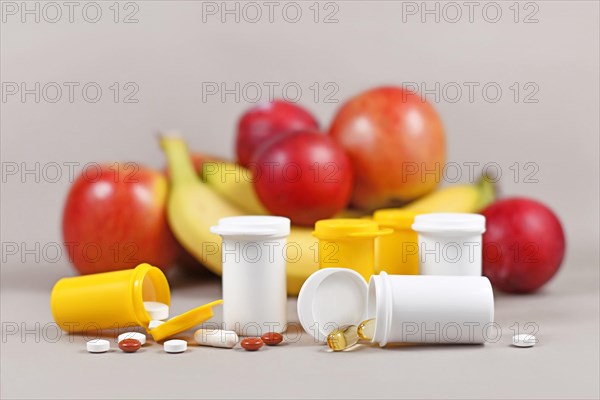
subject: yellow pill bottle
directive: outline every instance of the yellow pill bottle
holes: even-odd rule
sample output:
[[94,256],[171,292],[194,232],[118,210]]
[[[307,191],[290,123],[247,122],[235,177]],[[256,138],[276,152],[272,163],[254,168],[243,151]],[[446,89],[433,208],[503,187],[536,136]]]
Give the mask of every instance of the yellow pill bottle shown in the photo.
[[168,281],[160,269],[147,264],[142,264],[133,269],[65,278],[61,279],[55,284],[51,296],[51,308],[55,321],[61,329],[71,332],[82,332],[93,329],[115,329],[130,326],[147,326],[150,321],[150,316],[145,310],[143,301],[154,301],[170,305],[170,291]]
[[122,329],[136,326],[145,327],[155,340],[161,340],[194,327],[213,316],[212,307],[222,303],[221,299],[196,308],[174,317],[163,324],[150,330],[149,325],[151,318],[144,306],[144,302],[152,301],[170,305],[170,290],[167,278],[159,268],[143,263],[132,269],[65,278],[60,279],[55,285],[51,294],[51,309],[55,322],[60,328],[69,333],[80,333],[96,335],[102,330]]
[[327,219],[316,222],[313,235],[319,239],[318,251],[320,268],[330,268],[334,267],[351,269],[357,272],[368,282],[370,278],[375,272],[375,241],[382,236],[392,234],[392,229],[387,228],[381,229],[375,221],[364,219]]
[[377,211],[373,215],[373,220],[382,228],[387,228],[393,230],[392,234],[381,237],[376,244],[376,256],[375,267],[376,273],[385,272],[391,275],[419,275],[418,234],[411,227],[418,212],[399,209],[382,209]]

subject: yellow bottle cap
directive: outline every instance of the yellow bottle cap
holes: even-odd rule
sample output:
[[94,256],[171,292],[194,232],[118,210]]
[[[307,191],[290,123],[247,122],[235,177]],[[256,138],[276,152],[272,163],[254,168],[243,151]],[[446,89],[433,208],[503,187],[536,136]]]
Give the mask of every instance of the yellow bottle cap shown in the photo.
[[167,338],[195,327],[213,316],[213,307],[222,304],[224,300],[217,300],[193,309],[170,319],[164,323],[159,325],[152,329],[147,329],[156,342]]
[[372,238],[392,233],[392,229],[386,228],[381,230],[376,222],[369,220],[356,218],[358,219],[329,219],[317,221],[315,225],[315,229],[312,234],[316,237],[320,239],[332,240],[350,238]]
[[405,230],[410,230],[416,215],[423,214],[420,212],[411,210],[397,209],[389,208],[391,209],[383,209],[375,211],[373,218],[380,226]]

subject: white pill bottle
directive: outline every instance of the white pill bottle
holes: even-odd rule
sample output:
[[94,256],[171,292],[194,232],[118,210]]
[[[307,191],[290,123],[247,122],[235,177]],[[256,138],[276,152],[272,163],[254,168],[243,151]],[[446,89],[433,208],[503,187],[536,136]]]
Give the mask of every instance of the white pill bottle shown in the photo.
[[383,347],[390,343],[415,343],[476,344],[497,341],[501,333],[494,321],[494,300],[492,288],[488,278],[480,276],[434,276],[412,275],[388,275],[385,271],[371,277],[368,285],[357,271],[341,268],[327,268],[315,272],[305,282],[298,296],[298,317],[305,331],[315,338],[316,342],[325,343],[330,332],[344,325],[368,325],[369,339]]
[[491,284],[487,277],[463,276],[427,276],[389,275],[383,272],[372,276],[369,283],[367,309],[367,319],[375,319],[373,341],[383,347],[389,343],[437,343],[478,344],[495,340],[499,331],[494,323],[494,300]]
[[259,336],[267,332],[283,332],[287,324],[286,311],[287,304],[286,275],[286,251],[287,237],[290,232],[290,220],[284,217],[270,216],[239,216],[219,219],[218,225],[211,227],[211,232],[219,235],[223,238],[221,247],[223,268],[222,272],[223,314],[224,329],[235,331],[239,336]]
[[443,275],[482,276],[482,235],[485,231],[485,217],[479,214],[459,213],[432,213],[417,215],[411,228],[418,233],[418,240],[419,266],[421,275]]

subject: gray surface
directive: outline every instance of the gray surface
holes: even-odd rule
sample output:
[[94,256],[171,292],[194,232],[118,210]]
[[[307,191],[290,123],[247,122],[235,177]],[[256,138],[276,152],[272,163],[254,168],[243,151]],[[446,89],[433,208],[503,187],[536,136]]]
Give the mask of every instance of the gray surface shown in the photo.
[[[42,328],[53,320],[49,309],[49,294],[53,282],[63,275],[72,273],[67,267],[22,267],[3,268],[1,295],[3,332],[8,323],[16,322],[20,327],[18,334],[7,336],[2,343],[2,398],[107,398],[120,397],[149,398],[326,398],[599,398],[599,278],[597,265],[568,262],[556,279],[538,294],[525,296],[496,295],[496,321],[503,328],[501,340],[481,346],[397,346],[383,349],[363,347],[351,352],[329,354],[324,346],[315,345],[307,334],[303,333],[299,341],[250,353],[238,348],[231,350],[191,346],[185,354],[173,355],[162,353],[161,346],[152,342],[134,355],[116,351],[105,354],[87,354],[83,337],[64,337],[52,344],[55,330]],[[177,313],[219,297],[219,281],[203,282],[176,273],[171,278],[173,288],[172,311]],[[510,347],[511,326],[518,322],[522,328],[527,321],[537,324],[540,343],[532,349]],[[31,333],[24,336],[22,324],[30,330],[39,322],[40,341]],[[290,322],[297,321],[294,299],[289,299]],[[218,313],[213,321],[220,322]]]

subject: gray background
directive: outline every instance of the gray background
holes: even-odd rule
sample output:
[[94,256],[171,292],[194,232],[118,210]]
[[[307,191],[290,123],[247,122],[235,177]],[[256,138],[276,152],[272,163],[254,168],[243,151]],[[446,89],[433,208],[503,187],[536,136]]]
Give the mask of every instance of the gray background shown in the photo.
[[[444,8],[444,3],[428,2],[428,8],[440,7],[441,19],[402,14],[409,2],[341,1],[318,4],[320,22],[314,23],[314,2],[296,2],[303,15],[297,23],[286,22],[279,2],[271,23],[265,5],[261,22],[251,23],[255,11],[237,2],[241,18],[203,14],[203,9],[222,2],[178,1],[139,1],[120,4],[117,24],[111,2],[98,1],[102,15],[97,23],[86,22],[82,10],[87,2],[78,3],[71,23],[66,6],[60,21],[51,23],[56,11],[40,4],[40,22],[9,13],[14,2],[3,2],[0,63],[3,88],[0,119],[2,168],[1,231],[3,248],[1,306],[3,336],[1,356],[1,397],[409,397],[599,397],[598,366],[599,74],[599,7],[596,1],[543,1],[518,3],[519,22],[515,22],[514,2],[496,2],[503,15],[494,24],[496,5],[478,1],[471,22],[465,5],[460,20],[452,24],[456,9]],[[75,163],[75,173],[90,161],[136,161],[159,169],[165,164],[155,136],[158,129],[180,128],[195,150],[232,157],[236,120],[251,104],[253,83],[260,85],[267,100],[267,82],[276,83],[275,96],[282,97],[282,86],[301,87],[300,103],[315,112],[325,129],[342,101],[374,85],[412,83],[430,89],[447,87],[427,96],[443,117],[448,141],[448,160],[462,165],[466,162],[497,163],[501,170],[500,185],[503,195],[522,195],[540,199],[556,211],[565,226],[568,243],[567,258],[558,276],[538,294],[527,296],[497,295],[496,315],[504,330],[501,341],[481,347],[399,347],[384,350],[367,348],[339,355],[327,354],[304,335],[299,343],[256,353],[198,348],[176,357],[166,357],[155,344],[143,350],[153,356],[124,357],[119,353],[91,357],[83,351],[83,339],[63,337],[56,343],[23,332],[39,323],[43,326],[52,321],[48,305],[50,289],[59,277],[73,274],[64,256],[52,261],[40,251],[31,256],[23,250],[60,243],[61,210],[70,182],[68,163]],[[219,282],[193,280],[174,274],[174,312],[181,311],[219,296]],[[530,351],[508,347],[513,323],[536,322],[541,343]],[[4,88],[25,82],[29,88],[54,82],[63,86],[62,98],[54,104],[51,89],[36,102],[33,95],[8,95]],[[202,91],[208,84],[235,87],[236,82],[250,91],[222,98]],[[102,88],[102,97],[94,103],[83,98],[81,88],[90,81]],[[128,82],[139,88],[134,103],[124,102]],[[485,84],[502,89],[502,96],[493,103],[494,91],[481,92]],[[79,84],[70,103],[64,81]],[[4,254],[6,243],[18,243],[17,255]],[[121,90],[117,103],[110,87],[117,81]],[[7,336],[7,324],[18,324],[18,334]],[[527,182],[524,176],[535,168],[537,182]],[[123,23],[124,16],[135,11],[136,23]],[[337,22],[323,23],[325,15],[335,11]],[[465,82],[477,85],[471,100]],[[289,301],[291,320],[295,320],[294,299]],[[61,176],[54,180],[55,163],[59,164]],[[94,8],[87,7],[87,19],[95,17]],[[456,99],[455,85],[462,87],[462,95]],[[39,175],[21,173],[38,167]],[[510,167],[519,162],[519,177]],[[15,166],[20,170],[14,175],[6,174]],[[465,166],[461,181],[469,180]],[[514,83],[521,89],[515,100]],[[285,17],[294,18],[293,7]]]

